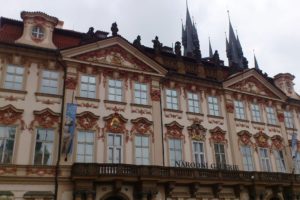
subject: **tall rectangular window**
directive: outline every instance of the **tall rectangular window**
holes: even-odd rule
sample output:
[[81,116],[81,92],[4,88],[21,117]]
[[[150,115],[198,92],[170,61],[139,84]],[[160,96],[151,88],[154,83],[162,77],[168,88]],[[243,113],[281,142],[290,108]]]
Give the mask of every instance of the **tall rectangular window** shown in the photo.
[[149,165],[149,137],[147,136],[138,136],[138,134],[135,138],[135,154],[136,164],[141,165]]
[[238,119],[246,120],[244,119],[246,119],[244,105],[242,101],[234,101],[235,113],[235,117]]
[[226,164],[226,162],[225,149],[224,144],[216,143],[214,145],[215,154],[216,164]]
[[169,150],[170,162],[170,166],[175,166],[175,162],[177,161],[181,161],[182,159],[182,143],[181,145],[182,141],[179,139],[169,139]]
[[282,150],[277,150],[275,151],[275,155],[277,170],[278,172],[282,172],[284,173],[286,172],[286,168],[285,163],[283,152]]
[[122,161],[122,135],[116,134],[108,134],[108,162],[111,163],[121,163]]
[[134,86],[134,102],[137,104],[142,104],[146,105],[147,103],[147,84],[139,83],[135,83]]
[[12,162],[14,146],[15,137],[16,129],[15,127],[5,126],[0,126],[0,163],[3,164],[11,164]]
[[166,105],[168,109],[171,109],[178,110],[178,95],[176,90],[168,89],[166,89]]
[[288,128],[293,128],[294,127],[292,113],[289,111],[284,111],[284,116],[285,126]]
[[254,171],[254,167],[253,163],[252,152],[250,146],[241,146],[241,150],[243,162],[243,167],[245,171]]
[[255,104],[251,104],[251,109],[252,117],[253,121],[257,122],[261,122],[261,116],[260,109],[259,105]]
[[58,92],[58,83],[59,73],[54,71],[44,70],[42,72],[42,78],[41,82],[40,91],[43,93],[53,94],[57,94]]
[[4,84],[4,88],[8,89],[21,90],[23,89],[23,84],[24,68],[19,66],[13,65],[8,65],[7,68]]
[[211,96],[209,96],[208,99],[208,103],[209,115],[220,116],[219,106],[217,97]]
[[108,99],[112,101],[117,101],[121,102],[122,100],[122,81],[120,80],[116,80],[110,79],[109,82],[108,95]]
[[276,120],[274,108],[270,107],[266,107],[266,111],[268,123],[274,125],[276,124]]
[[204,149],[204,145],[203,142],[195,141],[193,141],[193,148],[194,160],[196,163],[203,164],[205,163]]
[[83,75],[81,77],[80,96],[82,97],[91,98],[96,98],[96,77],[93,76]]
[[199,98],[198,94],[189,92],[187,93],[188,101],[188,111],[191,112],[196,113],[200,113],[200,109]]
[[264,148],[260,148],[259,151],[260,159],[261,163],[261,167],[262,171],[272,172],[271,165],[269,157],[268,149]]
[[36,140],[35,149],[34,160],[34,164],[37,165],[51,165],[53,161],[53,157],[52,159],[53,153],[54,134],[54,130],[52,129],[45,129],[39,128],[41,129],[37,129]]
[[86,163],[90,163],[94,161],[94,140],[95,140],[94,136],[94,132],[82,131],[78,131],[77,138],[77,144],[76,161],[79,162]]

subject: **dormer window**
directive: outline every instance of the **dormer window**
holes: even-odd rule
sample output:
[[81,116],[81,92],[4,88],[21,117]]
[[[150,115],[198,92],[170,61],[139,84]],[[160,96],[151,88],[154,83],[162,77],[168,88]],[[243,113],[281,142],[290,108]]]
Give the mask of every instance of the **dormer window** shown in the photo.
[[44,29],[42,27],[38,26],[34,26],[32,29],[32,33],[31,33],[33,38],[35,39],[42,40],[44,38],[45,32],[44,34]]

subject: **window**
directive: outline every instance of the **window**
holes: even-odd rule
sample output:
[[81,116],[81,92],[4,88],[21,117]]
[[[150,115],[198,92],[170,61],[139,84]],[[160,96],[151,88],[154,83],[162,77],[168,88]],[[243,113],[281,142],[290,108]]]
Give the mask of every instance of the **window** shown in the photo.
[[14,127],[4,126],[0,126],[0,163],[3,164],[11,164],[12,162],[13,153],[14,147],[15,136],[16,128]]
[[176,90],[166,89],[166,105],[168,109],[171,109],[178,110],[178,95]]
[[109,92],[108,99],[112,101],[122,101],[122,81],[118,80],[111,80],[113,79],[109,80]]
[[251,108],[252,116],[253,121],[257,122],[261,122],[261,117],[259,105],[255,104],[251,104]]
[[269,124],[271,124],[275,125],[276,123],[276,119],[274,109],[271,107],[266,107],[267,119]]
[[179,139],[169,139],[169,146],[170,166],[175,166],[175,162],[177,161],[181,161],[182,159],[182,147],[181,140]]
[[284,111],[284,116],[285,126],[288,128],[293,128],[294,127],[292,113],[289,111]]
[[134,86],[134,102],[137,104],[145,104],[143,105],[147,104],[147,85],[145,84],[139,83],[135,83]]
[[215,155],[216,163],[217,165],[222,164],[220,165],[226,164],[225,150],[224,145],[225,144],[215,143],[214,145]]
[[268,149],[264,148],[260,148],[259,151],[260,158],[261,162],[261,170],[264,171],[270,172],[272,171],[271,166],[270,160],[269,157]]
[[122,161],[122,135],[116,134],[109,134],[108,137],[108,162],[111,163],[121,163]]
[[92,132],[82,131],[78,131],[77,140],[77,146],[76,161],[79,162],[86,163],[90,163],[94,161],[94,133]]
[[190,92],[187,94],[188,98],[188,111],[191,112],[196,113],[200,113],[199,97],[198,96],[196,93],[190,93]]
[[276,150],[274,155],[275,155],[277,170],[279,172],[286,172],[286,168],[284,159],[283,152],[282,150]]
[[203,164],[205,163],[204,150],[204,146],[203,142],[193,141],[193,146],[194,160],[196,163]]
[[58,81],[59,73],[57,72],[47,70],[43,70],[42,73],[41,90],[42,93],[57,94],[58,92]]
[[35,149],[34,160],[34,164],[37,165],[51,165],[53,160],[52,157],[54,137],[54,133],[53,129],[37,129],[36,140]]
[[220,116],[219,105],[218,106],[218,101],[217,97],[209,96],[208,98],[208,102],[209,114],[212,115],[216,116]]
[[34,38],[41,39],[44,37],[44,29],[43,28],[39,26],[35,26],[34,28],[33,26],[32,32],[33,33],[31,33]]
[[246,119],[245,115],[245,111],[243,102],[241,101],[234,101],[235,113],[235,117],[238,119],[246,120],[244,119]]
[[149,165],[149,137],[147,136],[136,136],[135,139],[135,154],[136,164],[141,165]]
[[24,68],[19,66],[13,65],[8,65],[7,68],[6,75],[4,83],[4,88],[8,89],[21,90],[23,89],[23,80]]
[[246,171],[254,171],[254,168],[252,156],[252,152],[250,146],[241,146],[241,150],[243,162],[243,169]]
[[92,98],[96,98],[96,78],[94,76],[82,75],[81,78],[80,95],[81,97]]

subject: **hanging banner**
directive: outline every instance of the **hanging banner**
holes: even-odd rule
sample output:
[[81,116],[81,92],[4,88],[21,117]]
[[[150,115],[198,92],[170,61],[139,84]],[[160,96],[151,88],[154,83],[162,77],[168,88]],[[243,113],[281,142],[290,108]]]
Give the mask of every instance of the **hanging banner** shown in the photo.
[[296,158],[297,154],[297,142],[298,144],[297,139],[297,134],[295,133],[293,133],[292,136],[291,144],[292,148],[292,157],[293,159]]
[[77,105],[72,103],[67,103],[66,114],[65,122],[64,126],[63,137],[62,149],[62,153],[65,154],[65,160],[67,160],[67,156],[72,153],[72,151],[73,141],[75,128],[76,118]]

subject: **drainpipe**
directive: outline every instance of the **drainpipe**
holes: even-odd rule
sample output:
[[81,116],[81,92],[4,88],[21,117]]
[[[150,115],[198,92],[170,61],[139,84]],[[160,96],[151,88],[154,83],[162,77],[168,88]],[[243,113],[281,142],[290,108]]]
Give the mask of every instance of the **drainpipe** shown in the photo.
[[[60,166],[59,168],[60,163],[61,153],[61,145],[63,130],[64,113],[65,107],[65,89],[67,73],[67,67],[62,61],[57,58],[57,62],[63,67],[64,74],[63,72],[63,82],[62,89],[63,89],[62,93],[61,112],[60,122],[59,131],[59,138],[58,149],[58,153],[57,160],[55,168],[55,182],[54,199],[57,200],[58,198],[58,178],[59,172]],[[60,54],[58,53],[57,57],[60,57]]]

